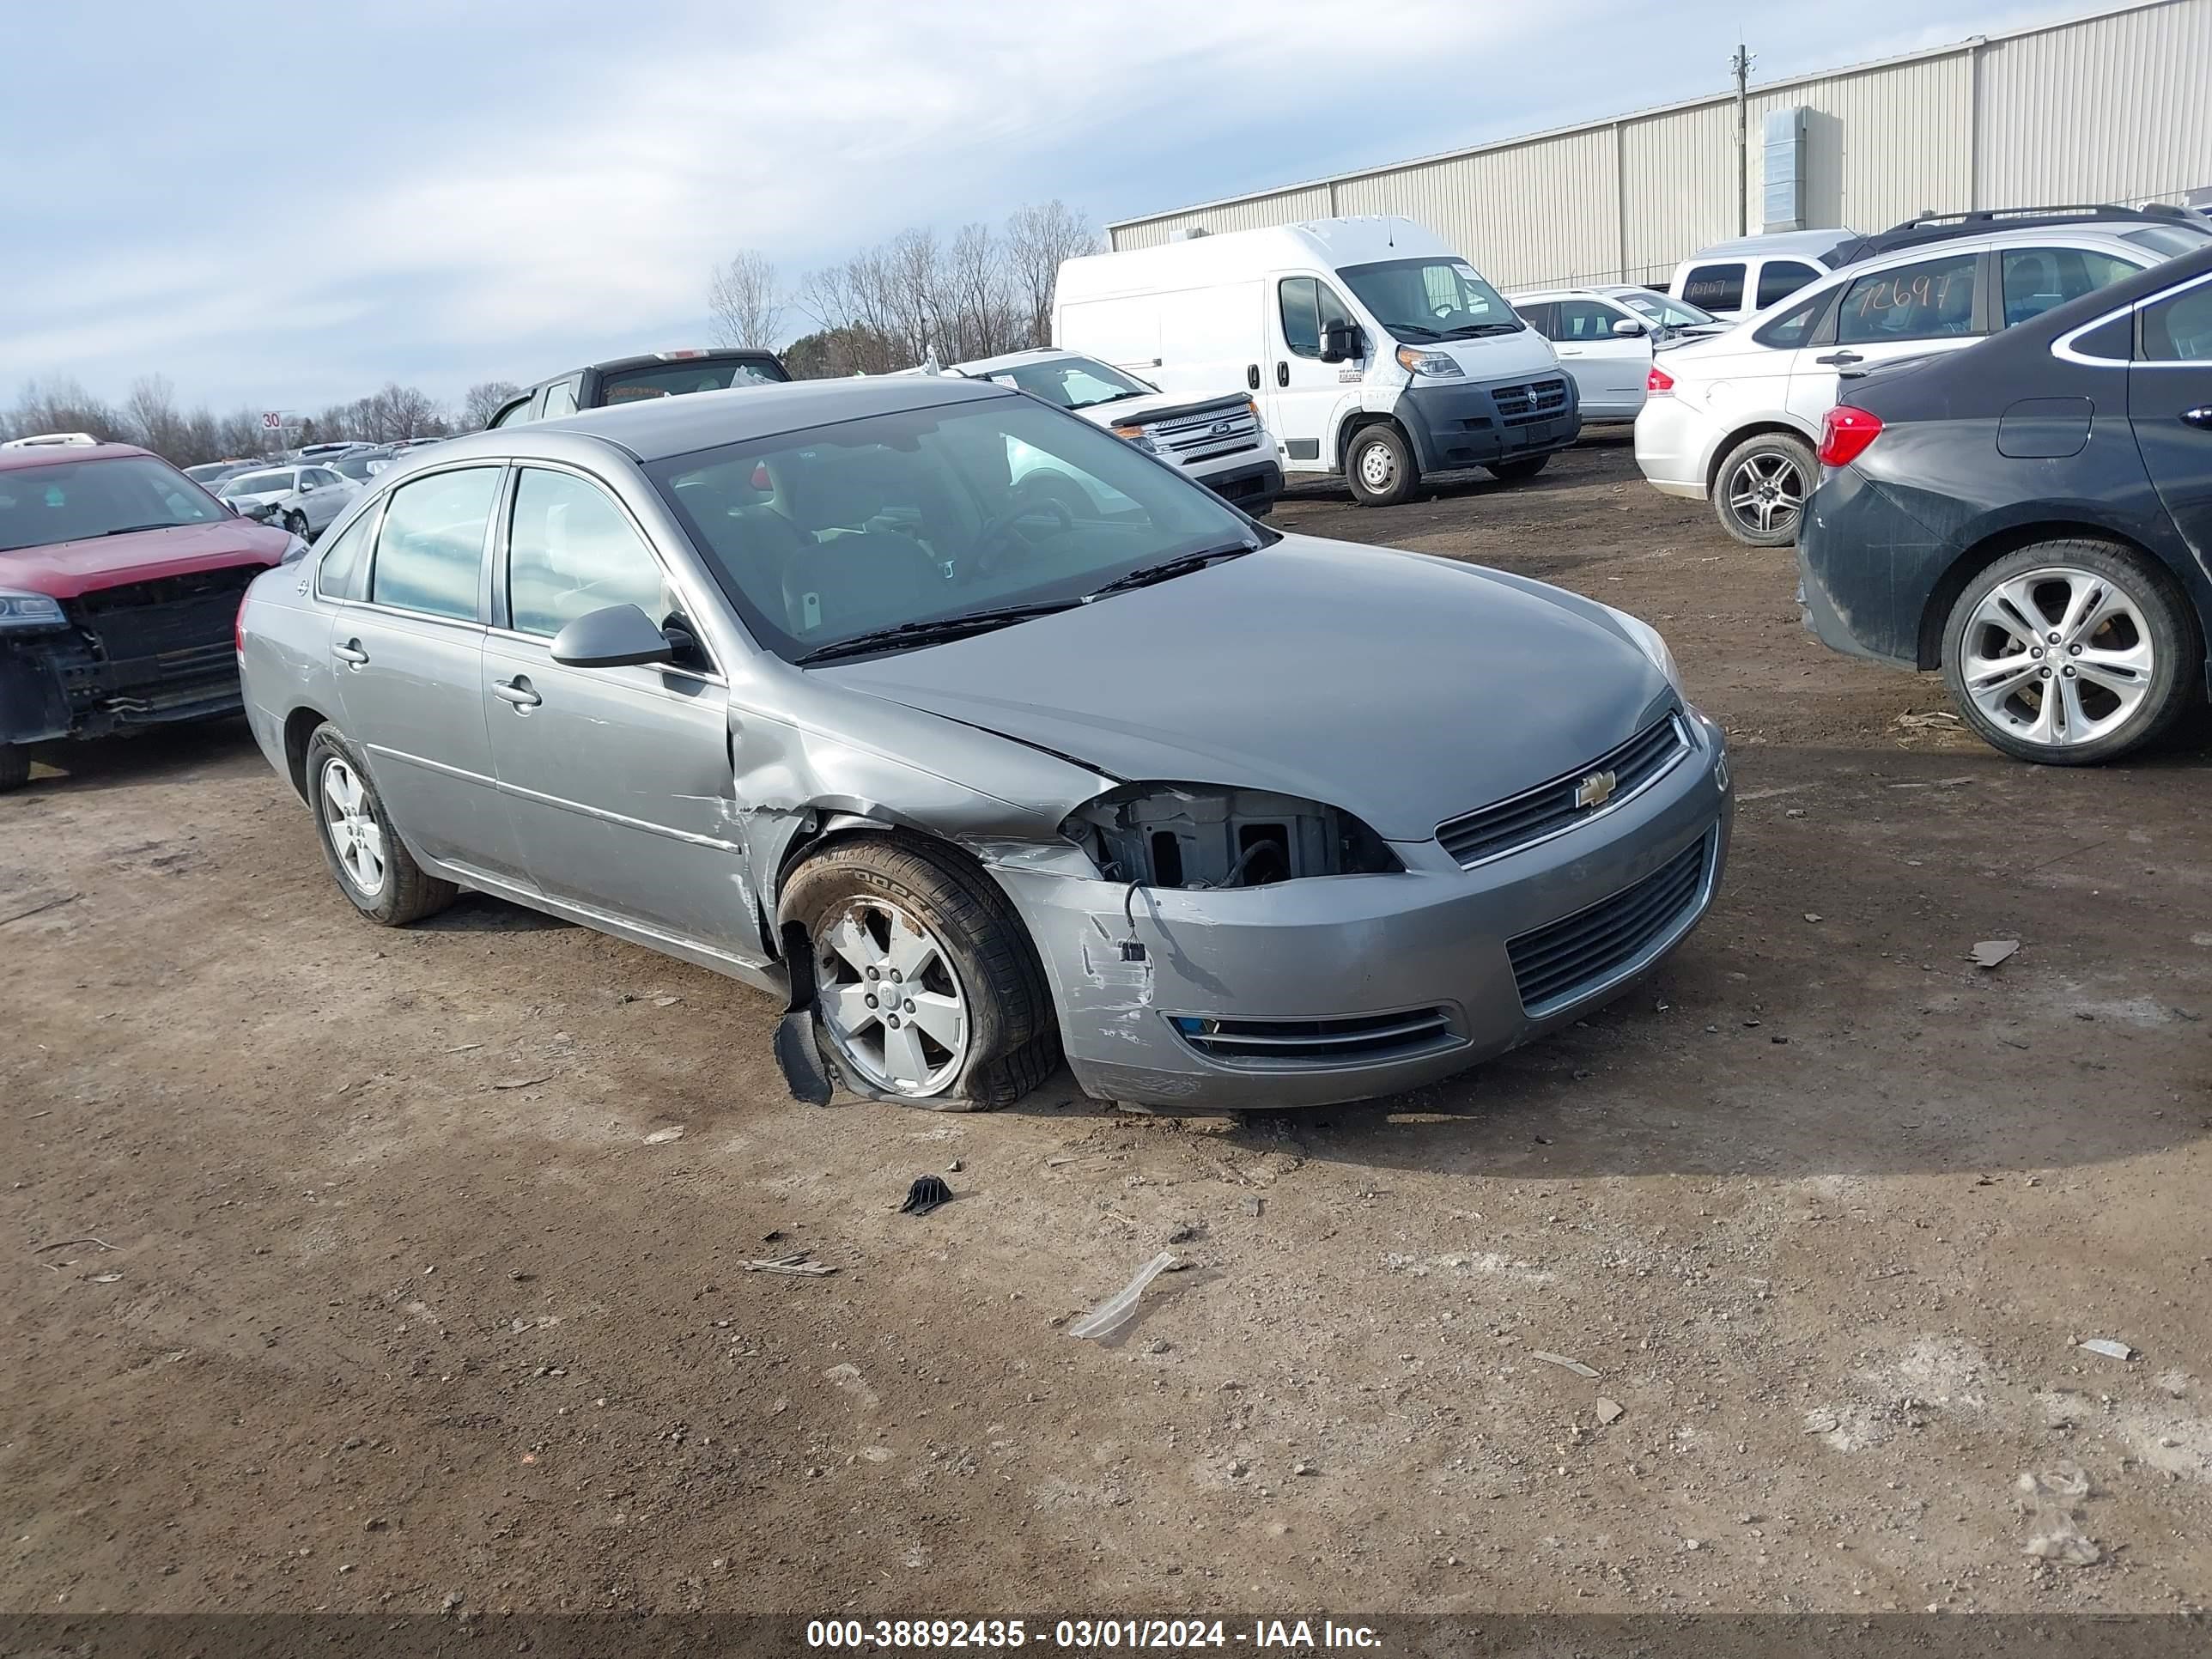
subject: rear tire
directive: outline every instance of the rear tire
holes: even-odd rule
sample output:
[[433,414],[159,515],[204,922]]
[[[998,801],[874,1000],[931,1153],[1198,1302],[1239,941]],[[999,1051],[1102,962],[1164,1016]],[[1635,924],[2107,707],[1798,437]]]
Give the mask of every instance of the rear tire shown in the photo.
[[1796,542],[1805,505],[1818,478],[1818,464],[1811,445],[1795,434],[1771,431],[1756,434],[1731,448],[1717,471],[1710,499],[1722,527],[1735,539],[1747,545],[1765,548],[1790,546]]
[[28,781],[31,763],[29,750],[21,745],[0,743],[0,793],[23,787]]
[[1501,483],[1517,483],[1533,477],[1541,472],[1551,457],[1547,453],[1538,456],[1520,458],[1487,465],[1486,470]]
[[403,927],[448,907],[459,893],[456,884],[422,871],[395,830],[358,756],[334,724],[324,723],[311,736],[306,753],[305,771],[308,799],[326,861],[341,891],[362,915],[385,926]]
[[1395,506],[1410,498],[1420,483],[1420,472],[1408,441],[1398,428],[1386,422],[1374,422],[1359,429],[1351,439],[1346,453],[1345,471],[1356,503],[1364,507]]
[[2070,537],[2034,544],[2002,557],[1974,576],[1954,605],[1944,627],[1942,671],[1946,686],[1962,720],[1985,742],[2015,758],[2044,764],[2087,765],[2111,760],[2154,741],[2185,713],[2204,654],[2192,613],[2156,568],[2127,547]]
[[[1011,903],[988,878],[946,851],[920,839],[867,835],[838,841],[800,866],[784,887],[780,914],[804,927],[812,956],[817,1036],[842,1079],[855,1092],[929,1109],[987,1109],[1012,1104],[1040,1084],[1060,1063],[1060,1037],[1041,962]],[[913,978],[887,989],[890,979],[903,968]],[[928,999],[936,1011],[915,1007],[915,999]]]

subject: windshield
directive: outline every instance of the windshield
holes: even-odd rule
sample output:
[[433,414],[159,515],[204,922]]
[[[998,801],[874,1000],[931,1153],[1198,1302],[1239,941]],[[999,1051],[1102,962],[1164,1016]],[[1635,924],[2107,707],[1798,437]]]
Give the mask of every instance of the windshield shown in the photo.
[[362,456],[349,456],[326,463],[331,469],[355,480],[365,480],[370,477],[379,458]]
[[1692,305],[1651,291],[1638,290],[1618,293],[1612,297],[1663,327],[1679,328],[1712,325],[1719,320],[1710,313]]
[[751,357],[680,361],[610,372],[602,381],[601,402],[611,405],[653,398],[740,386],[780,383],[787,379],[772,358]]
[[167,464],[149,456],[125,456],[0,471],[0,552],[141,529],[157,529],[222,520],[228,516],[224,508]]
[[226,482],[221,486],[219,494],[227,498],[252,495],[289,492],[294,487],[293,477],[290,473],[265,471],[244,474]]
[[1062,408],[1073,410],[1153,393],[1157,389],[1103,362],[1086,358],[1066,358],[1047,362],[1025,363],[981,372],[978,377],[1035,394]]
[[2179,224],[2147,226],[2124,233],[2123,239],[2158,254],[2162,259],[2203,250],[2212,233]]
[[1385,331],[1401,341],[1414,342],[1519,331],[1524,325],[1505,301],[1466,261],[1448,258],[1426,258],[1388,261],[1345,268],[1339,273]]
[[1024,398],[995,397],[760,438],[652,463],[646,469],[756,639],[789,661],[880,629],[1013,605],[1073,604],[1130,571],[1195,552],[1274,540],[1212,496],[1093,425]]

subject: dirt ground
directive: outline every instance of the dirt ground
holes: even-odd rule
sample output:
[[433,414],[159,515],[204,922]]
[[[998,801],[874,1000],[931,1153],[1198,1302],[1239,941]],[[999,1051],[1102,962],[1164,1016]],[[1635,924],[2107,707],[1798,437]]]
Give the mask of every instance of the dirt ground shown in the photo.
[[[1832,656],[1799,629],[1787,556],[1737,548],[1700,509],[1646,490],[1616,433],[1513,489],[1476,477],[1386,513],[1315,493],[1282,506],[1281,526],[1485,561],[1629,607],[1665,629],[1698,701],[1731,730],[1740,797],[1733,864],[1712,917],[1656,978],[1575,1030],[1440,1086],[1367,1107],[1231,1120],[1127,1117],[1083,1099],[1064,1074],[1012,1111],[966,1118],[789,1100],[769,1056],[769,1000],[701,970],[481,897],[405,933],[358,921],[322,869],[308,820],[238,725],[74,750],[0,807],[0,917],[64,900],[0,926],[0,1610],[715,1610],[859,1615],[1727,1609],[2173,1609],[2212,1606],[2212,855],[2204,727],[2167,754],[2098,772],[2030,769],[1903,714],[1942,707],[1939,686]],[[1077,1341],[1061,1328],[1186,1229],[1183,1259],[1112,1341]],[[894,1212],[915,1176],[947,1170],[957,1201],[921,1220]],[[840,1271],[817,1279],[747,1273],[744,1260],[804,1250]],[[2071,1527],[2100,1559],[2073,1565],[2024,1552]],[[1964,959],[1987,939],[2021,942],[1994,971]],[[2069,1345],[2101,1336],[2137,1351],[2116,1359]]]

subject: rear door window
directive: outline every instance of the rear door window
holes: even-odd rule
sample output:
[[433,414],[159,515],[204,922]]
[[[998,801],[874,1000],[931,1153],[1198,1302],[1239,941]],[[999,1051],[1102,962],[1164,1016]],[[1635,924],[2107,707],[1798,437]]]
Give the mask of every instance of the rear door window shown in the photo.
[[1553,302],[1530,301],[1517,303],[1514,306],[1515,313],[1532,328],[1549,338],[1557,338],[1554,330],[1557,307]]
[[1965,252],[1858,277],[1844,293],[1835,337],[1839,345],[1878,344],[1898,341],[1942,338],[1972,335],[1978,255]]
[[2201,283],[2145,307],[2142,314],[2142,361],[2160,362],[2185,362],[2212,366],[2212,283]]
[[502,470],[495,465],[437,473],[404,484],[393,492],[386,506],[374,560],[370,597],[374,603],[434,616],[470,621],[477,617],[483,544]]
[[1685,279],[1680,297],[1686,302],[1709,311],[1732,311],[1742,307],[1747,265],[1741,262],[1700,265],[1692,269]]
[[1797,261],[1769,259],[1762,265],[1758,281],[1756,303],[1757,309],[1764,310],[1779,303],[1804,286],[1817,280],[1823,273],[1814,266]]
[[2053,307],[2134,274],[2139,267],[2106,252],[2065,247],[2005,249],[1999,255],[2004,326],[2009,327],[2032,319]]

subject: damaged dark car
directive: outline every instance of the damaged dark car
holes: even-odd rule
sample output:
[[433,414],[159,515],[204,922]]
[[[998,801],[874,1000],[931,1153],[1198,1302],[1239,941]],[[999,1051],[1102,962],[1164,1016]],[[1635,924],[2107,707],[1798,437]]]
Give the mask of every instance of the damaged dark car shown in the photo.
[[1087,422],[992,384],[930,378],[818,382],[669,399],[455,440],[379,477],[301,568],[256,580],[239,623],[249,717],[265,754],[307,804],[336,885],[366,917],[404,925],[473,887],[721,970],[787,1000],[777,1051],[799,1092],[830,1075],[861,1095],[932,1107],[1006,1104],[1061,1062],[1097,1097],[1164,1108],[1268,1108],[1370,1097],[1431,1080],[1540,1035],[1615,995],[1687,938],[1711,905],[1727,858],[1732,805],[1723,733],[1687,700],[1667,646],[1645,623],[1576,594],[1458,562],[1274,532]]
[[296,538],[246,521],[158,456],[129,445],[82,443],[0,447],[0,790],[21,786],[28,779],[32,745],[58,738],[94,738],[238,713],[241,704],[234,626],[246,586],[264,571],[306,549]]

